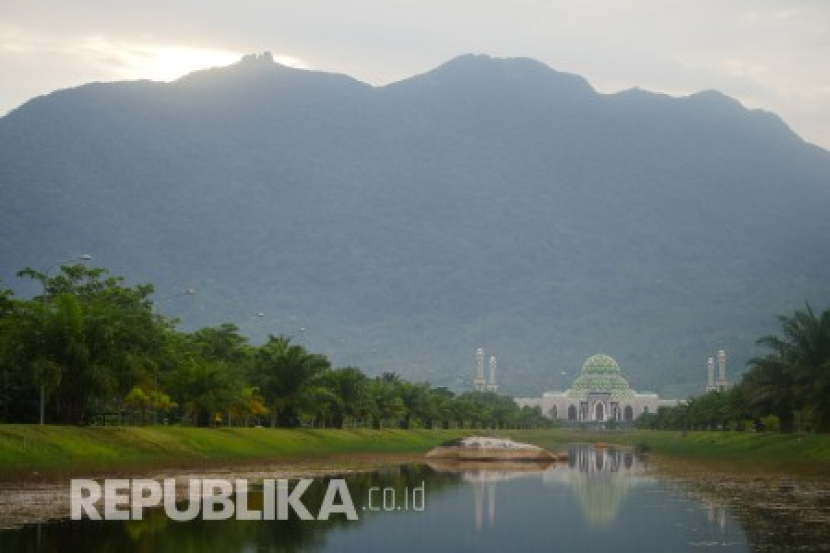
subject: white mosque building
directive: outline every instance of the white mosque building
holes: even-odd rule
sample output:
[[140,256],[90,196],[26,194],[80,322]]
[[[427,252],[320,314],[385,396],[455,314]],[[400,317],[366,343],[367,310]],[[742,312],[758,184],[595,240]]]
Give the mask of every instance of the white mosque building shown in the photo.
[[580,374],[566,392],[546,392],[539,398],[516,398],[515,401],[519,406],[540,407],[543,413],[551,418],[572,423],[592,423],[596,424],[612,422],[629,423],[645,413],[655,413],[660,406],[676,406],[679,400],[660,399],[658,395],[653,393],[638,393],[631,389],[628,382],[623,376],[617,362],[608,355],[598,354],[588,358],[583,365]]

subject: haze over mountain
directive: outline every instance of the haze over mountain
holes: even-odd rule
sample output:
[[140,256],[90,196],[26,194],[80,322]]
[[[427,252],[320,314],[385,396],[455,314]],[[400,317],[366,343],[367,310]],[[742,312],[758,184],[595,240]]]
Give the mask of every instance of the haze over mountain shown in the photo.
[[199,294],[158,301],[158,310],[179,315],[185,329],[231,321],[258,341],[268,333],[290,335],[341,365],[356,364],[371,373],[387,371],[459,390],[471,387],[476,346],[498,356],[504,391],[522,396],[567,386],[587,356],[601,351],[617,359],[634,388],[682,397],[703,390],[707,357],[722,347],[729,352],[732,375],[755,353],[754,340],[778,329],[774,315],[802,308],[806,300],[823,309],[830,299],[830,153],[802,141],[776,115],[751,109],[713,90],[680,99],[638,90],[602,96],[580,77],[555,71],[535,60],[461,56],[428,73],[383,87],[373,87],[345,76],[281,67],[268,54],[247,57],[235,65],[193,73],[172,83],[141,82],[96,83],[35,98],[0,120],[0,277],[6,285],[21,288],[13,273],[27,265],[42,269],[75,253],[90,252],[98,264],[135,282],[154,282],[160,299],[192,286]]

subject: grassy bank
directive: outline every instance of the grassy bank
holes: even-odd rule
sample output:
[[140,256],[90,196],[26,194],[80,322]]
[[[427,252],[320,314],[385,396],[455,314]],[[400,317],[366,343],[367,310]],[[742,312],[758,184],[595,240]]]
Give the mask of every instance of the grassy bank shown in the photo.
[[[422,454],[442,442],[473,431],[445,430],[295,429],[231,428],[207,429],[176,427],[80,427],[24,425],[0,425],[0,481],[88,474],[124,474],[170,468],[186,469],[276,463],[307,463],[336,459],[338,466],[351,460]],[[504,432],[499,434],[557,451],[570,442],[603,442],[633,447],[643,443],[653,457],[723,468],[830,475],[830,436],[723,432],[691,432],[686,434],[664,431],[592,432],[561,429],[541,429]]]
[[0,479],[10,480],[35,476],[58,477],[88,473],[125,473],[165,468],[190,468],[232,466],[243,464],[278,462],[292,462],[348,456],[421,454],[438,444],[459,435],[458,431],[427,430],[313,429],[220,428],[216,429],[173,427],[81,427],[24,425],[0,425]]
[[761,433],[747,432],[693,432],[653,431],[641,430],[621,432],[593,432],[557,429],[517,431],[507,433],[514,439],[536,444],[551,450],[559,450],[568,442],[602,442],[634,447],[643,444],[651,456],[677,461],[693,462],[717,465],[721,468],[819,474],[830,475],[830,435]]

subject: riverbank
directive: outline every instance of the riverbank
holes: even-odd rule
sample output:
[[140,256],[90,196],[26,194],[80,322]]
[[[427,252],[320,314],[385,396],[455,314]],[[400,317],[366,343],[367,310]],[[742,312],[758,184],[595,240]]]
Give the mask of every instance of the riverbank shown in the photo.
[[350,463],[362,464],[375,459],[395,458],[399,456],[420,456],[440,443],[468,433],[455,430],[335,429],[203,428],[171,427],[83,427],[24,425],[0,425],[0,481],[34,481],[84,475],[107,475],[141,473],[167,469],[200,469],[263,465],[275,463],[312,466],[324,461],[336,461],[341,467],[349,468]]
[[512,439],[527,442],[554,451],[561,449],[565,444],[574,442],[605,443],[637,448],[643,452],[671,463],[697,463],[720,469],[743,470],[815,475],[830,475],[830,435],[741,432],[686,432],[638,430],[624,431],[592,431],[565,429],[545,430],[541,429],[506,432]]
[[[483,433],[475,430],[309,429],[141,427],[102,428],[23,425],[0,425],[0,528],[18,527],[24,524],[66,517],[69,477],[108,478],[117,477],[174,478],[183,483],[189,478],[243,478],[247,479],[312,477],[370,471],[424,461],[424,454],[438,444],[462,436]],[[648,453],[661,473],[699,485],[712,478],[719,483],[736,482],[732,488],[808,490],[822,489],[830,476],[830,436],[716,432],[695,432],[685,433],[657,431],[596,432],[565,429],[508,430],[494,434],[533,444],[557,453],[573,442],[602,443],[635,448]]]
[[[0,482],[33,482],[89,475],[125,475],[172,469],[189,470],[280,464],[299,468],[327,465],[348,469],[404,458],[417,459],[442,442],[482,432],[472,430],[314,429],[144,427],[84,427],[21,425],[0,425]],[[724,468],[823,475],[830,474],[830,435],[720,432],[688,432],[650,431],[600,432],[565,429],[536,429],[496,432],[500,436],[533,444],[557,453],[571,442],[606,443],[638,448],[654,457],[678,462],[703,464]]]

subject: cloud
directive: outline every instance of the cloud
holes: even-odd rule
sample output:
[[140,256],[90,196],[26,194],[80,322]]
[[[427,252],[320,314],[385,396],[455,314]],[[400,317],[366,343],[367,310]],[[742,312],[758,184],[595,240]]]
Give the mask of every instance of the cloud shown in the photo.
[[89,37],[79,41],[76,46],[76,51],[85,58],[89,64],[96,64],[102,72],[109,71],[119,79],[147,79],[163,81],[170,81],[180,77],[189,72],[204,68],[228,65],[238,60],[243,53],[209,48],[203,48],[178,44],[173,44],[114,41],[101,37]]

